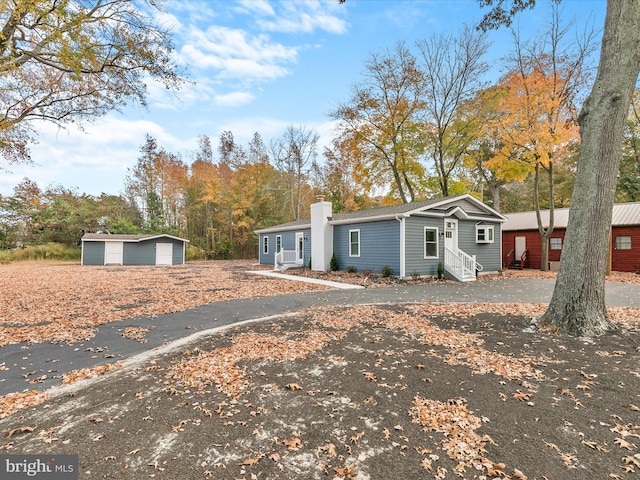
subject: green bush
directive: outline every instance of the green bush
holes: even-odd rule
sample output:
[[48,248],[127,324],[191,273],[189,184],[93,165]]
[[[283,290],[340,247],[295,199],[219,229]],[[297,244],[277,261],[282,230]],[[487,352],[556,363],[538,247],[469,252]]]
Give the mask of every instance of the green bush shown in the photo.
[[385,265],[381,267],[381,275],[384,277],[390,277],[394,275],[394,272],[392,267],[388,265]]
[[357,271],[358,271],[356,266],[347,266],[346,271],[349,273],[357,273]]
[[202,260],[206,259],[206,250],[198,246],[189,245],[186,248],[185,256],[187,261],[198,260]]
[[330,270],[333,271],[338,271],[339,269],[339,265],[336,257],[334,252],[331,258],[330,263]]

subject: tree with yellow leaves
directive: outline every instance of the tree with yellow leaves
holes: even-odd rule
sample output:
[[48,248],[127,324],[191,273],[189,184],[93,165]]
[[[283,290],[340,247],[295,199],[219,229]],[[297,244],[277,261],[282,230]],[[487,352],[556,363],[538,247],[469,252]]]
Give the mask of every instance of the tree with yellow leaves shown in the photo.
[[420,182],[424,175],[424,168],[420,162],[420,156],[424,150],[420,115],[425,106],[422,87],[424,78],[415,58],[404,43],[400,42],[391,50],[381,53],[373,53],[366,62],[364,79],[353,86],[351,98],[331,112],[331,117],[338,121],[337,135],[342,146],[349,154],[356,181],[364,186],[366,191],[383,190],[388,196],[405,203],[415,200],[419,194]]

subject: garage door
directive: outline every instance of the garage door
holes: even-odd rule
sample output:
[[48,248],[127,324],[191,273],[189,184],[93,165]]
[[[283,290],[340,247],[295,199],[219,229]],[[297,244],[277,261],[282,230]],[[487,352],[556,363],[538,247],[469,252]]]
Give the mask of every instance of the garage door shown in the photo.
[[105,243],[105,265],[123,265],[123,242],[113,242],[109,241]]
[[173,243],[156,243],[156,265],[172,265],[173,255]]

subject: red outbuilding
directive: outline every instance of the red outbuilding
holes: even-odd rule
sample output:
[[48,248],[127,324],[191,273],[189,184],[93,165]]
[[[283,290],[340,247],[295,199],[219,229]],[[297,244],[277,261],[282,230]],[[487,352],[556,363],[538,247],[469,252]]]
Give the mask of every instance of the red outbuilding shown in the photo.
[[[502,262],[504,268],[526,268],[539,269],[541,265],[542,240],[538,229],[535,211],[505,214],[507,220],[502,227]],[[640,202],[614,204],[612,215],[611,242],[611,271],[640,272]],[[549,261],[551,270],[557,269],[564,242],[569,210],[568,208],[554,209],[554,229],[549,239]],[[544,209],[541,213],[543,224],[547,229],[549,220],[549,211]]]

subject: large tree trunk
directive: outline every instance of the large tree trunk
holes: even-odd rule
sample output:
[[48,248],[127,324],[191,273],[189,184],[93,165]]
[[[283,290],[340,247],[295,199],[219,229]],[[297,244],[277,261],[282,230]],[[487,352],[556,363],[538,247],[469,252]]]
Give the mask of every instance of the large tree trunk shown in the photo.
[[491,192],[493,203],[493,209],[498,212],[502,211],[501,210],[500,199],[500,184],[496,183],[497,184],[489,184],[489,187]]
[[601,334],[614,327],[607,313],[605,305],[605,277],[608,254],[612,210],[624,128],[634,88],[640,68],[640,0],[608,0],[607,11],[598,74],[591,93],[584,105],[579,118],[581,141],[581,148],[563,252],[557,281],[549,307],[541,321],[553,324],[572,334],[589,336]]

